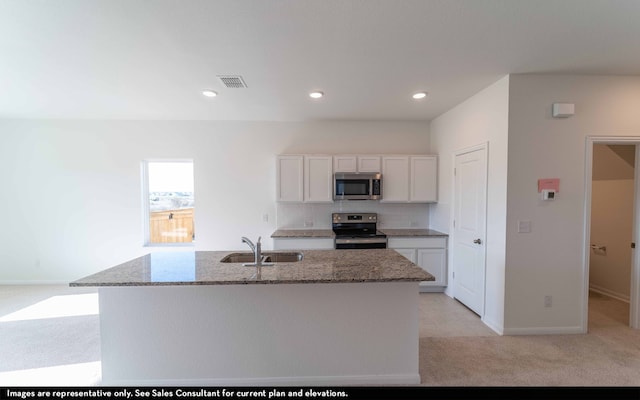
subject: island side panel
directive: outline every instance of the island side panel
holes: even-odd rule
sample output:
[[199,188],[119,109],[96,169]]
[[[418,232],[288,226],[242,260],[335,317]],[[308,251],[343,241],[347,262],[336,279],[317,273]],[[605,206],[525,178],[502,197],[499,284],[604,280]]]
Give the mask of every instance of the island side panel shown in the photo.
[[131,287],[103,287],[99,289],[100,305],[103,385],[278,385],[418,384],[420,380],[418,369],[418,282],[387,282],[379,283],[161,286]]

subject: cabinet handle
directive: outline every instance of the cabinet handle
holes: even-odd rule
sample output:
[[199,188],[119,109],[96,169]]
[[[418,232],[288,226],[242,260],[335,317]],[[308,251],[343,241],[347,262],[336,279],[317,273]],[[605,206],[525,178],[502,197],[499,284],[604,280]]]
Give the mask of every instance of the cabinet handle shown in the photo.
[[472,242],[476,244],[481,244],[482,242],[480,238],[476,239]]

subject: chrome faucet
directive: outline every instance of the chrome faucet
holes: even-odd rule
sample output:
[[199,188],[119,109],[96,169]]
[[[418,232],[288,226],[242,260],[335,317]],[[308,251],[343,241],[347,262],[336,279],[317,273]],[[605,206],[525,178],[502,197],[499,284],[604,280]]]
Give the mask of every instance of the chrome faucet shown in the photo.
[[[242,237],[242,242],[247,243],[248,245],[254,253],[256,252],[256,248],[252,241],[246,237]],[[259,236],[259,240],[260,242],[260,238]]]
[[251,266],[274,265],[270,263],[263,263],[263,258],[261,250],[261,237],[259,237],[255,245],[251,240],[246,237],[242,237],[242,242],[246,243],[251,249],[254,254],[254,264],[248,263],[243,264],[243,266]]

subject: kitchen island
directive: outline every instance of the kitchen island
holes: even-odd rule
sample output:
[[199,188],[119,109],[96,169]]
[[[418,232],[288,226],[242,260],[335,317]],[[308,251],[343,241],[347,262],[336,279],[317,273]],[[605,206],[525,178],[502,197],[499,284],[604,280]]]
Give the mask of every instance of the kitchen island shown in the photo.
[[306,250],[301,261],[276,263],[272,266],[247,267],[239,263],[223,263],[223,258],[232,252],[185,251],[152,253],[70,283],[72,287],[97,286],[99,291],[103,385],[365,385],[416,384],[420,382],[418,370],[418,282],[434,278],[392,249],[366,250]]

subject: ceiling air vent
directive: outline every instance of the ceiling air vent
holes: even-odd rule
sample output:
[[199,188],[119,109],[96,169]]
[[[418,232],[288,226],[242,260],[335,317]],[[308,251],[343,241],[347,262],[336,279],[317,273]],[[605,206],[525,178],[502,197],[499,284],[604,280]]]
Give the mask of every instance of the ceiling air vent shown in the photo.
[[225,87],[230,88],[245,88],[247,87],[242,77],[238,75],[219,75],[216,77],[218,77],[225,86]]

